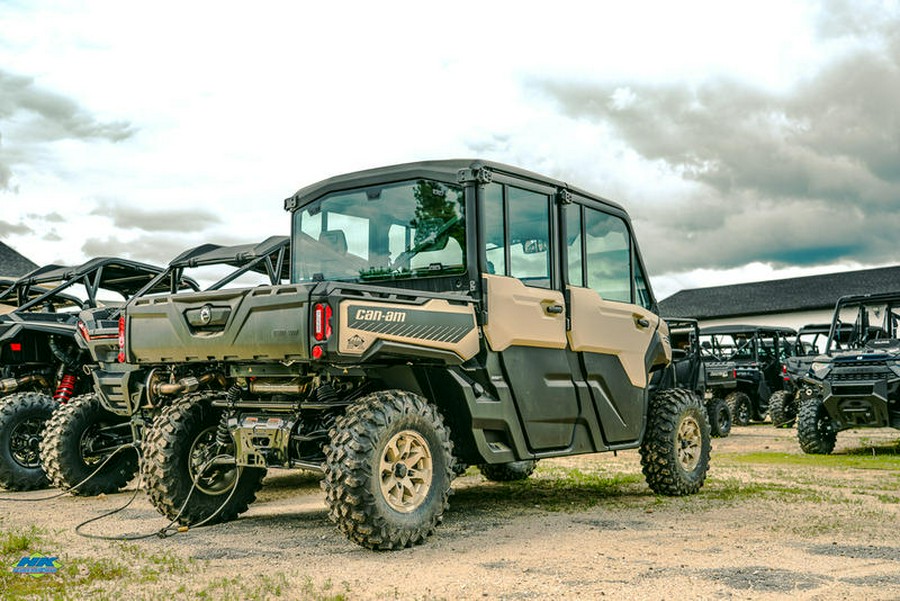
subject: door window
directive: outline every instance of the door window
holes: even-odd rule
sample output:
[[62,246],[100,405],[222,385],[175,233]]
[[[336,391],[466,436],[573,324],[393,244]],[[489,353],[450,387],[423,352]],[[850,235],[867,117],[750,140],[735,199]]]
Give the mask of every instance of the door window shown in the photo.
[[587,286],[597,291],[604,300],[632,302],[631,269],[631,245],[629,233],[625,222],[617,217],[585,206],[584,228],[585,238]]
[[[516,187],[497,184],[492,184],[485,187],[484,209],[485,250],[488,272],[511,276],[519,279],[526,285],[550,289],[550,227],[549,218],[550,200],[548,195]],[[504,228],[504,215],[508,215],[506,228]]]

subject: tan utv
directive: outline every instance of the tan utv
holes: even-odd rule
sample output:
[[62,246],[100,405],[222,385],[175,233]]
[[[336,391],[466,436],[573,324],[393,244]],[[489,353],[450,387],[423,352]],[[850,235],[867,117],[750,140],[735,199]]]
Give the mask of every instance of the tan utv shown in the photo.
[[443,519],[454,474],[473,464],[490,480],[527,478],[539,459],[640,447],[644,475],[653,492],[669,495],[691,494],[701,489],[708,467],[710,436],[705,410],[693,394],[679,389],[648,395],[648,374],[666,366],[672,356],[666,326],[661,322],[627,213],[617,204],[547,177],[496,163],[449,160],[391,166],[334,177],[302,189],[284,202],[292,218],[291,284],[138,299],[127,305],[122,334],[122,383],[107,382],[108,389],[133,398],[153,375],[177,365],[192,364],[192,390],[163,409],[147,432],[143,475],[153,504],[165,515],[188,526],[233,519],[253,501],[268,467],[321,469],[329,516],[352,541],[372,549],[400,548],[423,542]]

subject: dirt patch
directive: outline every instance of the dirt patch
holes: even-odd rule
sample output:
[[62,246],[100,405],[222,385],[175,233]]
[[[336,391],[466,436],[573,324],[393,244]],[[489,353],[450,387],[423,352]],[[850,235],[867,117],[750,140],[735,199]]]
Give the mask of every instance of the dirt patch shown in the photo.
[[[83,521],[124,505],[131,492],[96,498],[65,497],[38,503],[0,501],[0,535],[6,536],[5,571],[32,551],[59,558],[60,572],[23,585],[24,574],[5,574],[6,594],[109,598],[193,598],[422,599],[671,598],[777,599],[900,598],[900,541],[895,537],[900,518],[900,437],[896,430],[864,430],[840,433],[835,456],[814,459],[801,453],[792,430],[757,426],[735,429],[729,438],[715,440],[708,482],[700,494],[685,498],[655,497],[643,483],[636,451],[542,461],[528,482],[505,484],[487,483],[473,468],[457,481],[444,522],[425,545],[396,552],[371,552],[346,541],[328,521],[318,476],[309,472],[271,470],[257,501],[238,521],[189,531],[164,539],[153,537],[127,544],[79,537],[73,530]],[[113,535],[151,533],[167,524],[140,493],[128,508],[84,528],[89,533]],[[46,492],[0,493],[15,500],[45,496]],[[26,538],[17,547],[13,536]]]

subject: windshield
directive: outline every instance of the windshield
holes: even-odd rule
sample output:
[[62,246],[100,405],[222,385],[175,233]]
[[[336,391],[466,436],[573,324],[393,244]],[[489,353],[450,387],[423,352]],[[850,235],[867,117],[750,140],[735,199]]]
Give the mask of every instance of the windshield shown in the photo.
[[462,187],[430,180],[417,180],[332,193],[296,211],[294,217],[292,278],[294,282],[328,280],[361,281],[457,274],[465,271],[465,235],[464,196]]
[[843,341],[845,348],[862,348],[868,346],[877,346],[881,342],[900,339],[900,299],[890,301],[885,301],[866,303],[855,303],[839,304],[837,308],[831,334],[829,340],[827,352],[841,350]]

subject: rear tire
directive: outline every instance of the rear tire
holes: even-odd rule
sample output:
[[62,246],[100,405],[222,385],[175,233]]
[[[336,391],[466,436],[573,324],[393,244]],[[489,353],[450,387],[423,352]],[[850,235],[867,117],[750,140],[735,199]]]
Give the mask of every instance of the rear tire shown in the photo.
[[722,438],[726,437],[730,434],[732,422],[732,418],[730,410],[725,401],[719,398],[714,398],[707,402],[706,406],[710,428],[710,433],[712,437]]
[[[90,496],[117,492],[133,478],[138,468],[138,448],[121,448],[125,443],[123,436],[132,442],[128,418],[116,415],[106,410],[95,395],[78,396],[59,408],[48,422],[41,445],[41,462],[53,486],[77,495]],[[117,453],[98,472],[94,473],[113,452]],[[107,428],[117,425],[123,425],[111,432]]]
[[478,466],[479,470],[488,481],[502,482],[516,481],[527,479],[534,471],[537,461],[535,460],[524,460],[500,464],[482,464]]
[[803,400],[800,406],[797,423],[798,440],[801,448],[806,454],[829,454],[833,452],[836,442],[837,433],[821,399],[814,395]]
[[699,398],[684,389],[670,389],[658,393],[651,399],[646,432],[640,448],[642,469],[648,484],[655,493],[671,496],[678,496],[696,493],[702,488],[708,470],[711,445],[709,426],[705,409]]
[[748,395],[742,392],[733,392],[726,397],[725,401],[730,411],[732,420],[732,425],[739,426],[748,426],[752,420],[753,411],[751,401]]
[[325,477],[322,483],[329,509],[329,517],[351,541],[371,549],[398,549],[422,543],[433,533],[447,507],[453,471],[452,445],[448,430],[436,408],[420,396],[400,390],[374,392],[358,400],[336,422],[329,434],[329,442],[326,448]]
[[247,467],[239,468],[233,463],[209,465],[209,461],[219,454],[230,455],[233,462],[233,443],[219,449],[215,435],[223,410],[212,407],[211,400],[222,394],[206,392],[185,396],[164,409],[154,421],[146,437],[142,473],[151,503],[165,516],[183,525],[193,525],[200,522],[211,523],[230,521],[248,509],[262,485],[266,469]]
[[0,400],[0,487],[15,491],[25,491],[48,487],[49,480],[40,464],[40,444],[46,424],[59,404],[48,395],[40,392],[24,392],[10,395]]
[[795,403],[794,401],[795,397],[782,390],[772,394],[769,400],[769,413],[774,427],[783,428],[789,428],[793,426],[797,418]]

